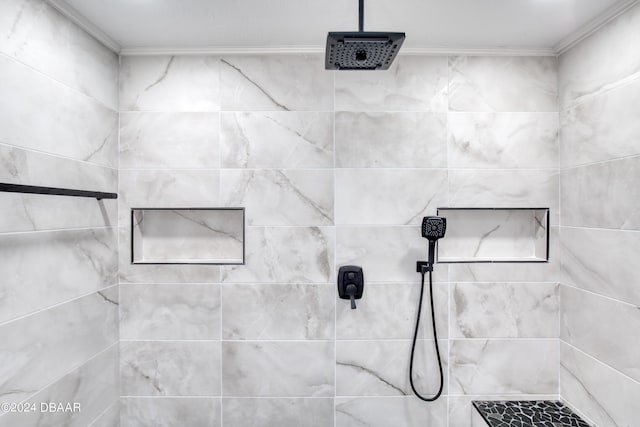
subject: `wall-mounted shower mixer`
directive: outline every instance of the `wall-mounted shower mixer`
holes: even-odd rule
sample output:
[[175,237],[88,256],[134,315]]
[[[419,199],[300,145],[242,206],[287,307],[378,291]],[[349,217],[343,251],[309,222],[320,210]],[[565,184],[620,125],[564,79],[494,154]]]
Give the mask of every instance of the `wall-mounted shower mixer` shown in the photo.
[[355,300],[362,298],[364,285],[364,277],[362,268],[358,266],[343,266],[339,268],[338,277],[338,294],[341,299],[350,299],[351,303],[351,309],[356,309],[356,305]]
[[[410,360],[410,383],[413,391],[417,397],[424,401],[431,402],[439,398],[442,392],[444,380],[442,363],[439,348],[436,327],[434,308],[433,285],[432,277],[435,255],[435,249],[437,240],[444,237],[446,229],[446,218],[438,217],[424,217],[422,224],[422,237],[429,239],[428,261],[417,261],[417,270],[421,275],[421,288],[418,307],[416,322],[413,339]],[[440,385],[436,394],[431,397],[424,397],[417,391],[413,382],[413,366],[415,349],[420,322],[420,315],[422,308],[422,304],[424,291],[425,273],[429,272],[429,284],[433,335],[440,376]]]

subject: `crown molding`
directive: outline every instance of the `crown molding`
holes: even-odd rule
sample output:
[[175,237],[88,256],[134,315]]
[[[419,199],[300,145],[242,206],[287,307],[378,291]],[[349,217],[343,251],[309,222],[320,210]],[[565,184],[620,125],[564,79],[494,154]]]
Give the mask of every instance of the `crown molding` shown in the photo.
[[46,0],[49,4],[57,10],[100,42],[115,53],[120,53],[121,46],[108,35],[92,23],[85,17],[79,13],[64,0]]
[[611,7],[583,26],[570,34],[552,47],[556,55],[561,55],[569,50],[613,20],[631,8],[639,3],[639,0],[625,0]]
[[[189,55],[214,55],[218,56],[227,55],[283,54],[324,54],[325,46],[256,46],[254,47],[212,47],[190,48],[163,47],[141,48],[124,48],[120,50],[120,55],[125,56],[168,55],[172,56]],[[415,55],[432,56],[458,55],[463,56],[555,56],[554,49],[516,48],[462,48],[432,47],[410,48],[405,47],[397,54],[405,56]]]

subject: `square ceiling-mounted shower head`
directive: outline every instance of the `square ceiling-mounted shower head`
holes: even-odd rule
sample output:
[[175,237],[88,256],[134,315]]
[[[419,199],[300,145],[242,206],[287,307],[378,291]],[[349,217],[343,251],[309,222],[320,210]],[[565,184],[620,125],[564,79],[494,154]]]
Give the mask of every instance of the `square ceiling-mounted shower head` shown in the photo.
[[329,32],[327,38],[325,61],[325,69],[330,70],[387,70],[391,65],[400,49],[405,38],[405,33],[369,32]]

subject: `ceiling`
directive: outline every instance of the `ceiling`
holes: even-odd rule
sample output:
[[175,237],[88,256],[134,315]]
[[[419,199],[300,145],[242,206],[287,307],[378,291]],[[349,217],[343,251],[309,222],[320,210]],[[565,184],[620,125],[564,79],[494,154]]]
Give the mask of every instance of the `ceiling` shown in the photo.
[[[126,52],[198,50],[207,48],[224,50],[269,49],[311,50],[323,48],[328,31],[357,31],[358,13],[358,0],[48,0],[56,7],[72,17],[114,48]],[[365,0],[365,30],[405,31],[408,35],[403,50],[438,49],[446,50],[483,49],[509,49],[559,51],[566,44],[634,2],[627,0]]]

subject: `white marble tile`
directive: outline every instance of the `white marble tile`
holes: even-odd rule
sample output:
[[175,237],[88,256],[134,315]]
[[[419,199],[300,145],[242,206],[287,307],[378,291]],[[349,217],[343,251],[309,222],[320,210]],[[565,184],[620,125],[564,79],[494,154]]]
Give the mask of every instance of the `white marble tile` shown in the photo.
[[13,193],[0,193],[0,233],[45,230],[57,230],[71,228],[91,228],[117,226],[117,200],[105,199],[99,201],[95,199],[75,197],[60,197],[44,195],[36,195]]
[[633,155],[640,154],[640,148],[637,143],[640,138],[640,124],[635,113],[640,109],[640,79],[584,100],[561,113],[561,167],[569,167]]
[[210,340],[220,339],[221,307],[220,285],[151,284],[121,284],[120,289],[120,339],[161,340],[195,340],[199,339]]
[[560,235],[558,226],[550,226],[549,247],[549,263],[480,263],[448,264],[449,276],[450,282],[512,282],[557,282],[560,275]]
[[120,427],[120,399],[118,399],[104,412],[97,417],[94,421],[89,424],[89,427]]
[[40,153],[0,144],[0,182],[24,185],[53,187],[86,190],[91,191],[116,192],[118,172],[114,169]]
[[243,170],[226,169],[221,171],[221,200],[224,206],[241,206],[246,207],[247,225],[332,225],[334,214],[334,174],[329,170],[267,170],[263,169]]
[[205,283],[218,283],[220,280],[220,266],[216,265],[155,265],[131,264],[132,260],[131,255],[131,233],[129,227],[122,227],[118,230],[119,234],[119,279],[120,283]]
[[118,267],[117,252],[117,237],[115,229],[107,228],[103,229],[74,230],[32,233],[0,234],[0,275],[3,279],[0,283],[0,323],[116,284]]
[[559,60],[559,81],[561,104],[564,109],[571,103],[591,94],[597,93],[626,78],[640,71],[640,59],[636,54],[635,46],[640,42],[640,7],[636,6],[622,14],[561,56]]
[[340,398],[336,399],[336,427],[356,427],[360,426],[379,427],[412,427],[421,425],[430,426],[445,426],[447,417],[447,405],[444,397],[433,403],[427,404],[412,396],[410,397],[368,397]]
[[121,341],[120,350],[121,391],[123,396],[220,396],[220,342],[176,341]]
[[552,170],[497,170],[465,169],[454,169],[449,171],[449,185],[450,205],[454,207],[507,207],[550,208],[550,214],[551,224],[557,224],[558,208],[558,182],[559,178],[557,172]]
[[75,89],[95,98],[112,109],[117,109],[117,90],[118,56],[57,11],[46,2],[38,0],[4,0],[0,6],[0,28],[8,29],[0,41],[0,51]]
[[451,285],[451,338],[557,338],[559,334],[559,304],[558,285],[550,283],[456,283]]
[[[411,341],[340,341],[336,343],[336,396],[409,396],[413,395],[409,380],[409,372]],[[426,396],[434,396],[439,388],[440,381],[439,372],[433,340],[419,340],[416,346],[413,374],[414,384],[421,393]],[[447,394],[447,355],[448,343],[445,339],[439,341],[444,373],[443,394]]]
[[337,112],[336,116],[335,133],[336,155],[336,166],[341,167],[416,167],[421,168],[446,167],[446,135],[447,121],[445,113],[402,112],[396,113]]
[[561,183],[562,205],[561,222],[563,226],[577,226],[599,228],[611,228],[629,230],[640,230],[640,188],[637,184],[640,180],[640,156],[565,170],[561,172]]
[[131,398],[127,397],[122,399],[120,422],[120,427],[140,427],[144,426],[165,427],[179,427],[183,426],[204,427],[221,427],[222,423],[221,416],[221,403],[219,398]]
[[476,339],[472,340],[452,340],[450,348],[450,394],[550,394],[557,393],[558,387],[559,348],[557,339],[497,340]]
[[220,105],[220,65],[219,58],[211,56],[122,56],[119,80],[120,88],[119,97],[120,111],[154,111],[177,112],[206,112],[219,111]]
[[[391,226],[387,227],[341,226],[336,228],[336,252],[338,265],[358,265],[363,267],[367,283],[412,282],[419,280],[420,276],[416,271],[416,261],[427,259],[428,241],[421,236],[420,226]],[[447,265],[442,264],[435,267],[433,275],[435,282],[447,281]]]
[[252,56],[229,56],[221,59],[221,106],[224,111],[333,111],[333,73],[324,70],[324,55],[254,55]]
[[134,246],[133,261],[139,263],[241,264],[244,260],[244,211],[240,209],[223,209],[219,210],[209,209],[166,209],[164,210],[137,210],[132,213]]
[[436,208],[447,204],[447,172],[443,170],[397,169],[336,169],[336,224],[343,225],[351,224],[366,225],[405,225],[420,224],[424,216],[435,213]]
[[640,289],[636,284],[640,276],[635,264],[629,261],[630,254],[640,253],[640,233],[613,230],[575,228],[563,227],[561,231],[562,255],[562,282],[583,289],[640,306]]
[[[449,396],[448,400],[449,412],[449,427],[475,427],[472,423],[472,418],[477,412],[472,405],[472,400],[558,400],[558,393],[549,395],[498,395],[494,394],[465,396]],[[485,425],[480,427],[486,427],[486,422]]]
[[7,57],[0,56],[0,142],[111,167],[117,167],[118,114],[100,103],[45,76]]
[[447,110],[447,57],[413,56],[399,56],[389,70],[384,72],[357,71],[341,72],[335,72],[335,107],[337,111],[420,111],[443,112]]
[[285,285],[271,284],[262,285],[254,284],[245,285],[231,284],[222,286],[222,314],[223,322],[222,334],[224,339],[263,340],[294,340],[333,339],[335,322],[335,287],[330,285],[298,284]]
[[225,113],[221,114],[221,150],[222,166],[228,168],[324,168],[333,166],[333,114],[329,112],[304,112],[275,111],[271,112],[245,112]]
[[520,169],[543,168],[558,168],[558,132],[559,126],[557,113],[459,113],[453,112],[448,114],[448,166],[456,168],[496,168],[501,169],[516,168]]
[[558,112],[557,78],[557,62],[555,57],[506,57],[461,56],[449,58],[449,110],[454,111],[483,112]]
[[187,208],[203,207],[208,208],[220,206],[220,172],[216,170],[121,170],[120,174],[119,191],[119,216],[120,226],[130,227],[130,208],[164,208],[168,207]]
[[561,347],[561,366],[560,371],[561,397],[577,408],[595,423],[599,427],[608,427],[631,426],[636,425],[638,418],[638,401],[640,401],[640,383],[634,381],[606,365],[562,342]]
[[[344,340],[383,339],[409,339],[413,337],[420,292],[420,283],[368,284],[365,270],[365,288],[362,299],[357,301],[357,309],[351,310],[349,301],[340,299],[337,303],[337,314],[336,327],[337,339]],[[448,336],[448,284],[435,283],[434,288],[434,300],[438,338],[445,340]],[[429,298],[429,286],[427,281],[423,298],[423,308],[419,333],[419,338],[433,339]]]
[[118,318],[117,285],[102,291],[98,292],[0,326],[0,396],[4,402],[20,402],[84,363],[90,358],[118,341]]
[[332,397],[334,393],[334,342],[280,342],[276,341],[246,342],[223,342],[222,355],[223,359],[222,372],[224,397]]
[[274,426],[285,427],[325,427],[333,425],[334,415],[334,402],[332,398],[224,398],[223,402],[223,414],[224,424],[235,427],[270,427]]
[[334,277],[335,230],[330,227],[248,227],[246,234],[246,251],[245,266],[222,266],[222,281],[231,283],[240,282],[321,283],[332,282]]
[[219,113],[163,113],[131,112],[120,114],[120,168],[126,169],[159,168],[218,168],[220,164],[219,147]]
[[[86,427],[108,407],[119,400],[119,380],[118,345],[114,344],[108,349],[88,361],[83,365],[37,393],[24,402],[36,405],[37,410],[29,412],[15,412],[0,416],[0,426],[7,427],[52,426]],[[50,403],[48,402],[67,404],[80,404],[80,411],[66,412],[41,411],[41,403]]]
[[640,366],[637,361],[640,353],[640,342],[636,339],[638,330],[640,330],[640,309],[636,306],[618,302],[613,300],[567,286],[561,286],[562,311],[561,326],[561,338],[568,343],[591,355],[636,380],[640,382]]

